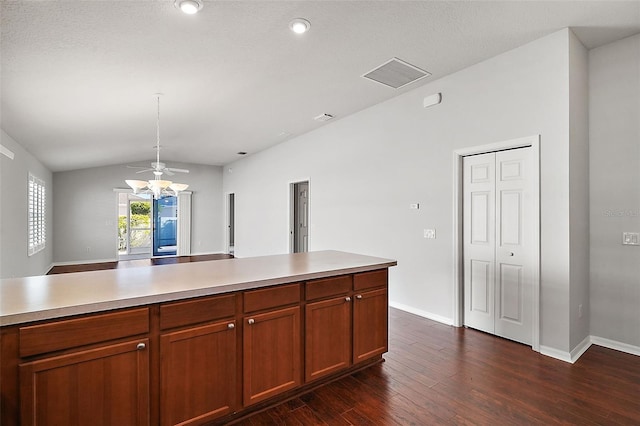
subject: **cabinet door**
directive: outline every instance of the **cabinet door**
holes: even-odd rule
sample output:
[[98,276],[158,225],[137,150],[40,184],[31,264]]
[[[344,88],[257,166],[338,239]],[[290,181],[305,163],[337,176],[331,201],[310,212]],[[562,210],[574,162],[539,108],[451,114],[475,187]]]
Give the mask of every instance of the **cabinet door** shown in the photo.
[[249,405],[296,387],[301,384],[301,375],[300,371],[301,359],[300,306],[279,310],[245,317],[243,336],[243,368],[244,372],[243,391],[244,406]]
[[161,425],[191,425],[202,424],[231,412],[235,406],[236,340],[235,321],[227,321],[214,324],[201,326],[162,335],[161,340]]
[[305,310],[305,380],[309,381],[346,368],[350,365],[351,355],[351,297],[342,296],[333,299],[307,304]]
[[388,348],[388,311],[387,288],[355,294],[353,309],[353,362],[354,364],[367,359],[387,352]]
[[26,363],[20,365],[21,385],[21,425],[66,425],[149,425],[149,367],[148,338],[63,355]]

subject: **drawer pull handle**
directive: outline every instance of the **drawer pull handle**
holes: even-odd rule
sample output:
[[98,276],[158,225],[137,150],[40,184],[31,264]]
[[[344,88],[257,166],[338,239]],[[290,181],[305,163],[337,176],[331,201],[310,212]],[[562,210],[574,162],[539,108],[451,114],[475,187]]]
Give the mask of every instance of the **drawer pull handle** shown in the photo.
[[227,327],[229,328],[227,329],[233,329],[235,328],[235,324],[231,323],[229,323]]
[[146,348],[146,344],[141,342],[142,343],[138,343],[136,348],[138,349],[136,350],[142,350]]
[[351,300],[351,298],[350,297],[346,297],[345,300],[346,302],[350,302]]
[[251,325],[255,323],[255,320],[253,319],[248,319],[248,324]]
[[356,299],[362,299],[362,295],[358,294],[360,295],[356,295]]

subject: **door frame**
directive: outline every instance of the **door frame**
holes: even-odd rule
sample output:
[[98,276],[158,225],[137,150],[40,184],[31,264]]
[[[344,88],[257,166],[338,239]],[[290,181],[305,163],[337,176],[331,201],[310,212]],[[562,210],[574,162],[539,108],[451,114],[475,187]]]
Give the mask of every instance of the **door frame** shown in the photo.
[[453,265],[453,325],[457,327],[463,327],[464,303],[464,290],[463,237],[463,181],[462,177],[463,167],[463,157],[471,155],[528,147],[533,150],[535,169],[532,175],[534,218],[533,223],[534,229],[533,233],[537,237],[534,243],[534,255],[532,259],[533,284],[532,339],[532,350],[540,352],[540,210],[540,134],[494,143],[455,150],[453,152],[453,239],[454,260]]
[[[308,192],[310,195],[311,189],[310,178],[307,177],[289,181],[288,183],[289,189],[289,217],[288,221],[289,237],[289,253],[294,253],[295,243],[295,234],[296,222],[295,211],[296,193],[295,188],[297,184],[306,182],[308,186]],[[310,228],[311,218],[311,211],[312,210],[308,209],[308,215],[307,220],[308,224],[308,228]]]
[[[229,254],[235,255],[236,249],[235,251],[236,231],[235,222],[236,216],[235,212],[237,203],[236,202],[236,191],[225,192],[225,223],[224,227],[225,243],[225,251]],[[230,229],[233,224],[234,241],[233,250],[231,252],[231,246]],[[231,216],[231,197],[233,194],[233,212],[234,210],[233,222]]]

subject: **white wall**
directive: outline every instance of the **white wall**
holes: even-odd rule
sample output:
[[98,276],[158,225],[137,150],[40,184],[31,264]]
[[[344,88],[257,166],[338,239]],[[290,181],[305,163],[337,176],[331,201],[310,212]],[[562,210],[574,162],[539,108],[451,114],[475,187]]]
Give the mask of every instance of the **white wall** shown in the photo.
[[570,348],[574,348],[589,336],[589,191],[589,120],[588,97],[588,51],[574,34],[570,31],[569,50],[569,83],[570,95],[569,100],[570,122],[569,133],[570,208],[570,308],[567,313],[570,324]]
[[[562,351],[570,351],[569,320],[570,287],[569,170],[569,30],[563,30],[382,103],[234,163],[224,170],[224,192],[236,193],[236,255],[245,256],[288,252],[288,200],[289,182],[310,178],[310,250],[336,249],[397,259],[399,264],[390,272],[390,299],[436,318],[453,321],[453,179],[452,152],[456,149],[541,134],[541,344]],[[436,92],[443,92],[443,104],[427,109],[422,108],[422,97]],[[424,228],[436,228],[437,240],[427,240],[422,237]],[[420,210],[410,210],[409,203],[420,203]]]
[[[3,131],[0,131],[0,143],[15,154],[13,161],[4,155],[0,155],[0,278],[10,278],[45,274],[51,266],[52,262],[53,245],[52,230],[52,175],[50,171],[13,139]],[[29,257],[27,240],[28,224],[27,218],[28,200],[28,176],[30,172],[45,182],[46,200],[46,242],[45,249]]]
[[640,232],[640,34],[632,37],[591,50],[589,54],[590,128],[590,223],[591,253],[590,287],[591,301],[591,335],[640,347],[640,246],[622,246],[622,232],[627,231]]
[[[117,256],[117,196],[113,188],[127,188],[124,179],[137,178],[135,171],[120,165],[53,173],[53,185],[55,193],[54,206],[54,262],[58,263],[115,260]],[[193,192],[192,199],[192,226],[191,249],[192,254],[213,253],[223,252],[223,237],[221,225],[223,221],[222,167],[189,164],[171,163],[175,167],[189,169],[191,173],[176,175],[175,180],[190,185],[189,190]]]

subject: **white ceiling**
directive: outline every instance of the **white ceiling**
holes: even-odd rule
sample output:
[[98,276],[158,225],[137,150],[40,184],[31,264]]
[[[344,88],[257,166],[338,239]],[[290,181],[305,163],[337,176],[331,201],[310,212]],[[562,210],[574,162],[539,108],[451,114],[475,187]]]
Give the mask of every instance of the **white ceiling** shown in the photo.
[[[311,119],[324,112],[338,119],[565,27],[571,27],[589,49],[640,32],[640,1],[455,2],[425,1],[206,1],[203,11],[191,17],[173,7],[173,0],[69,1],[2,1],[1,31],[1,124],[3,129],[54,171],[145,161],[154,158],[156,105],[152,94],[161,91],[161,131],[163,161],[222,165],[238,159],[237,151],[255,152],[323,125]],[[360,77],[365,73],[395,56],[433,74],[398,91]],[[301,16],[311,21],[311,30],[302,37],[289,31],[288,21]]]

